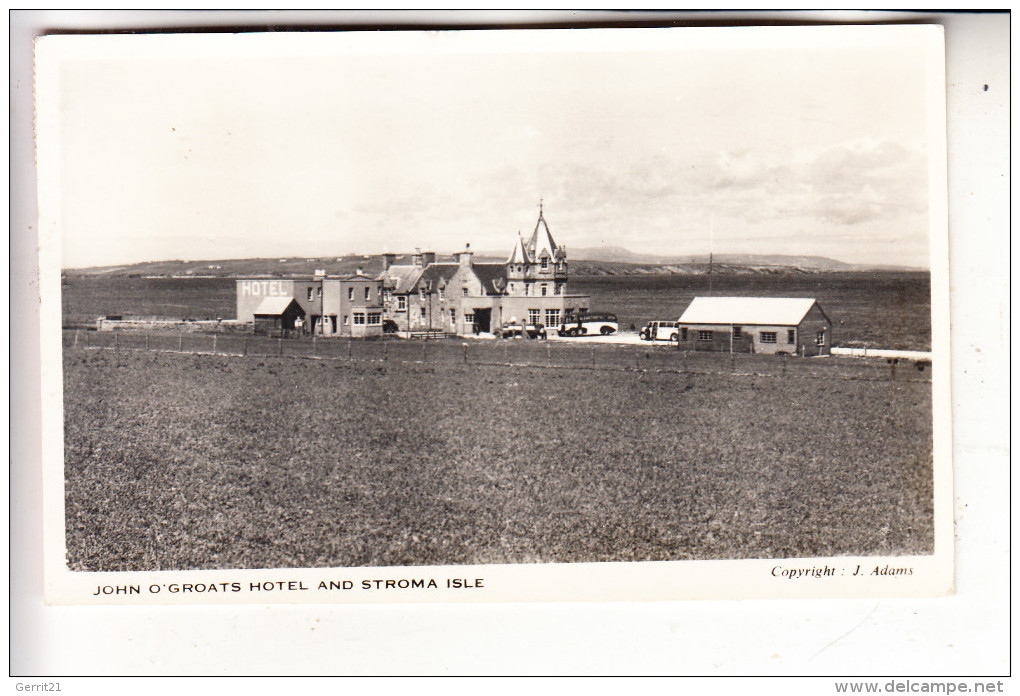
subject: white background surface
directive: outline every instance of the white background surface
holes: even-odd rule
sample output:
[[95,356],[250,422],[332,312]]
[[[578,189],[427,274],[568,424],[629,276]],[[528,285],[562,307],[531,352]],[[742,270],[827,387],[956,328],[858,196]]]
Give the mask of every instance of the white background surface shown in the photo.
[[[1001,675],[1009,672],[1009,421],[1008,416],[1009,246],[1009,16],[999,15],[913,15],[912,21],[936,19],[946,26],[950,178],[950,229],[957,520],[957,594],[948,598],[919,600],[681,602],[596,604],[202,607],[47,607],[42,604],[41,497],[35,260],[34,181],[31,130],[31,35],[46,27],[128,24],[158,27],[199,21],[189,13],[101,14],[37,13],[12,17],[12,266],[11,673],[16,675],[457,674],[922,675]],[[899,20],[905,16],[817,13],[792,16],[792,20]],[[322,15],[262,13],[233,21],[291,23],[321,19]],[[787,683],[783,693],[835,692],[828,681]],[[99,685],[70,681],[63,689],[81,693]],[[101,686],[104,694],[134,687],[123,681]]]

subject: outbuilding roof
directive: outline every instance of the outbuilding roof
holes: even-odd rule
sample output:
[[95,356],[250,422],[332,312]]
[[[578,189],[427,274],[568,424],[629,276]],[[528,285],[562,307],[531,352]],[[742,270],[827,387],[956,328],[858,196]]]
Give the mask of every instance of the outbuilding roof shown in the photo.
[[[293,298],[284,296],[270,296],[262,299],[258,307],[254,310],[253,315],[279,316],[283,314],[292,303],[298,304]],[[304,314],[303,309],[300,313]],[[300,305],[298,307],[300,311]]]
[[768,325],[797,326],[817,301],[812,298],[719,297],[695,297],[679,319],[680,323],[699,324],[753,325]]

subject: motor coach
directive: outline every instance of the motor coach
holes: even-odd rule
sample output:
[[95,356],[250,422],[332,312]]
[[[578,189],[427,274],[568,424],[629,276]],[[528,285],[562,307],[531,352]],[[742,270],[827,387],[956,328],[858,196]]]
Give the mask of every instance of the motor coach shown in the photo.
[[618,329],[617,317],[610,313],[587,313],[583,314],[567,314],[558,328],[559,335],[574,336],[580,336],[597,334],[604,335],[615,333]]

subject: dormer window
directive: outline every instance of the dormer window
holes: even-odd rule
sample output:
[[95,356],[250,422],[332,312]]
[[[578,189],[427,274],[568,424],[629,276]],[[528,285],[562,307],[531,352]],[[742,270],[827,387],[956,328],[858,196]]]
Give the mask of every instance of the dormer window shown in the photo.
[[541,269],[543,270],[547,270],[548,266],[548,258],[544,256],[541,259]]

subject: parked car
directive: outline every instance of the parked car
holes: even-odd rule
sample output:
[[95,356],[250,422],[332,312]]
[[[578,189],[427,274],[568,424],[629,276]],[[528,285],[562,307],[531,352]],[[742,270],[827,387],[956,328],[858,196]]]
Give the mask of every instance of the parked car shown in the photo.
[[525,336],[529,338],[546,338],[546,330],[543,324],[529,324],[525,325],[511,322],[503,325],[500,330],[500,336],[503,338],[513,338]]
[[574,336],[580,336],[597,334],[608,335],[618,331],[617,317],[610,313],[586,313],[582,314],[569,314],[565,316],[558,330],[559,335]]
[[661,340],[678,341],[678,321],[650,321],[639,333],[641,339],[646,340]]

